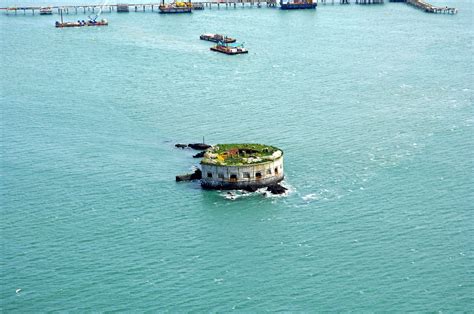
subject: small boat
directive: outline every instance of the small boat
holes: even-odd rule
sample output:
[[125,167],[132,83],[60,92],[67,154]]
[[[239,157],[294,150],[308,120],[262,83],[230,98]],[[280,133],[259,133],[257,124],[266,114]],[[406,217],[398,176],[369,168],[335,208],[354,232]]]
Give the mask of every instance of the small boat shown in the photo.
[[215,46],[211,47],[210,50],[223,53],[230,55],[243,54],[248,53],[247,49],[243,47],[243,44],[237,45],[230,45],[226,43],[222,42],[220,42]]
[[202,3],[192,3],[192,9],[195,10],[204,10],[204,4]]
[[76,22],[60,22],[56,21],[55,26],[56,28],[73,27],[95,26],[107,26],[109,22],[105,19],[103,19],[99,21],[91,20],[86,21],[82,20],[83,21],[79,20]]
[[206,34],[208,33],[200,35],[200,39],[217,43],[221,41],[225,43],[232,43],[236,42],[236,39],[228,37],[223,35],[217,34]]
[[317,2],[312,0],[290,0],[285,3],[281,0],[280,1],[280,8],[283,10],[311,9],[315,9],[317,5]]
[[169,4],[165,4],[163,0],[161,5],[159,7],[159,13],[167,13],[171,14],[178,13],[190,13],[192,12],[193,6],[191,2],[174,2]]
[[52,15],[53,13],[53,11],[51,7],[41,7],[40,10],[40,15]]

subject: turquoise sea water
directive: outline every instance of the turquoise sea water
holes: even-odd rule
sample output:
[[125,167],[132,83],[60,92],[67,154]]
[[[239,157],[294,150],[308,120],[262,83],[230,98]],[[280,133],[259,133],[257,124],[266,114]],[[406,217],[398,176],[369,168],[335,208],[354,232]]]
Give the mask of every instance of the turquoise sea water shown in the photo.
[[[321,6],[315,11],[286,12],[265,8],[211,9],[187,15],[165,16],[154,13],[104,14],[111,24],[104,28],[55,29],[53,25],[58,16],[0,15],[1,195],[0,310],[4,312],[69,311],[281,311],[469,311],[474,307],[473,148],[473,3],[467,0],[436,3],[458,7],[459,15],[431,15],[397,2],[378,6]],[[281,147],[285,152],[286,184],[291,191],[287,197],[264,197],[259,194],[228,201],[223,193],[201,190],[198,184],[175,184],[174,175],[187,172],[196,162],[191,152],[174,149],[174,142],[199,142],[204,135],[207,142],[261,142]],[[209,51],[210,43],[198,39],[203,32],[220,32],[239,38],[251,52],[247,55],[227,56]],[[85,15],[68,15],[66,19],[82,19]],[[26,2],[5,1],[15,6]]]

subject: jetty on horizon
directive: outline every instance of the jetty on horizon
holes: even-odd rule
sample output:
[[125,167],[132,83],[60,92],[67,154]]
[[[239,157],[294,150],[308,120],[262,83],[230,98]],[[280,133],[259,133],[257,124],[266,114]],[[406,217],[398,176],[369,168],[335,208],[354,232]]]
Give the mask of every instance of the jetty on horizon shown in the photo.
[[[133,11],[138,12],[145,12],[150,9],[153,12],[159,12],[159,8],[162,2],[152,2],[148,3],[134,3],[102,4],[66,5],[36,6],[18,6],[0,7],[0,10],[7,14],[13,13],[15,16],[20,10],[25,16],[27,12],[35,16],[35,12],[40,12],[48,7],[49,14],[57,13],[58,15],[61,12],[65,14],[73,13],[77,14],[90,12],[94,13],[97,10],[102,10],[103,13],[107,12],[111,13],[114,12],[121,13]],[[260,8],[264,5],[271,8],[276,8],[278,5],[277,0],[204,0],[200,1],[192,2],[192,10],[202,10],[206,7],[212,9],[213,6],[219,8],[222,6],[227,8],[248,5],[252,7],[254,6]],[[396,2],[405,3],[420,9],[428,13],[438,13],[455,14],[459,12],[456,8],[445,6],[445,7],[433,5],[423,0],[387,0],[390,2]],[[315,6],[339,3],[342,5],[347,5],[351,4],[351,0],[315,0]],[[384,4],[384,0],[352,0],[354,4],[363,5],[377,5]]]

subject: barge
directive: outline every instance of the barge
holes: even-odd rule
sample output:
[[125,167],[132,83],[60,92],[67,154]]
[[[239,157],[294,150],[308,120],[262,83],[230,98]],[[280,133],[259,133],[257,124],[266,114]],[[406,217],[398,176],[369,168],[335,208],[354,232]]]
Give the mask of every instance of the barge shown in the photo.
[[186,13],[190,13],[192,12],[193,6],[191,2],[174,2],[169,4],[165,4],[163,0],[161,5],[159,7],[159,13],[170,14]]
[[208,33],[200,35],[200,39],[217,43],[220,42],[228,43],[232,43],[236,42],[236,39],[219,34],[206,34]]
[[88,21],[83,20],[79,20],[76,22],[64,22],[63,19],[63,13],[61,8],[60,11],[59,9],[61,19],[60,22],[58,21],[55,22],[55,27],[58,28],[78,27],[91,26],[107,26],[109,22],[105,19],[101,19],[100,21],[96,21],[99,16],[100,15],[97,15],[93,18],[89,17]]
[[229,55],[244,54],[248,53],[248,50],[241,45],[237,45],[233,46],[223,42],[219,42],[216,46],[211,47],[210,50],[227,54]]
[[285,2],[282,1],[284,0],[280,0],[280,8],[283,10],[287,10],[308,9],[315,9],[317,5],[317,2],[313,2],[313,0],[292,0]]
[[105,19],[103,19],[99,21],[91,20],[86,21],[82,20],[83,21],[79,20],[76,22],[60,22],[56,21],[55,26],[56,28],[75,27],[94,26],[107,26],[109,22]]

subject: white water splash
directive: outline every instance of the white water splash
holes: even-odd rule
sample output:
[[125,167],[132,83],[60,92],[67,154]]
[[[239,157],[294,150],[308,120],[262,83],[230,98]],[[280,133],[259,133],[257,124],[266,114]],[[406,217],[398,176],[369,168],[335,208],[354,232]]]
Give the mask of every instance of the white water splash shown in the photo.
[[243,190],[220,191],[220,195],[226,199],[234,201],[240,198],[260,196],[271,198],[277,198],[286,197],[296,191],[294,187],[284,181],[279,184],[287,189],[284,194],[273,194],[268,191],[266,187],[261,188],[254,192],[250,192]]

